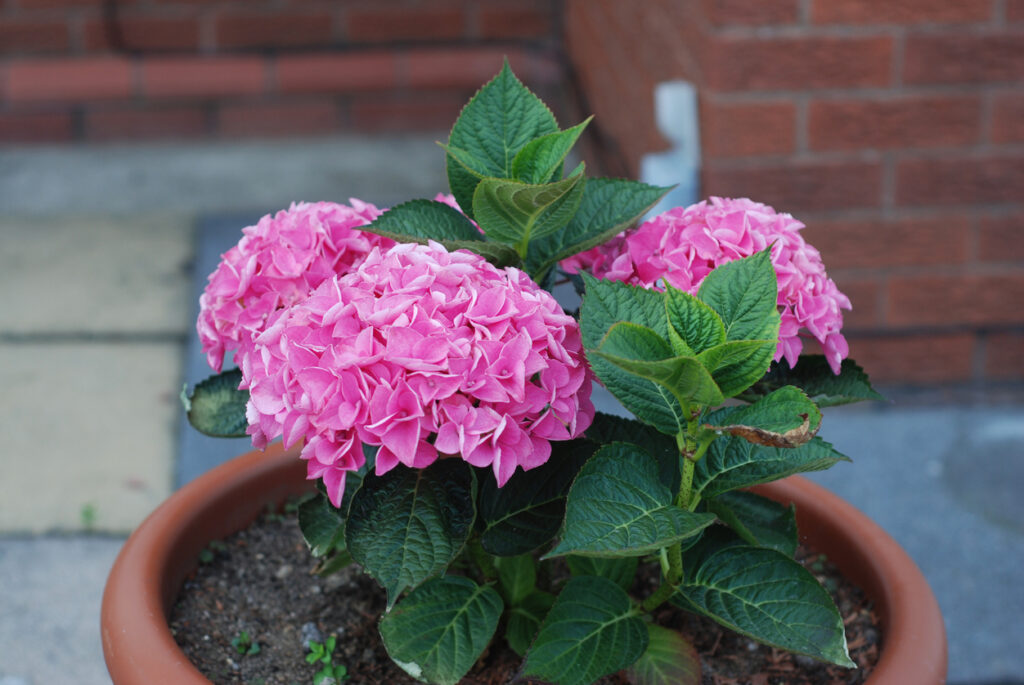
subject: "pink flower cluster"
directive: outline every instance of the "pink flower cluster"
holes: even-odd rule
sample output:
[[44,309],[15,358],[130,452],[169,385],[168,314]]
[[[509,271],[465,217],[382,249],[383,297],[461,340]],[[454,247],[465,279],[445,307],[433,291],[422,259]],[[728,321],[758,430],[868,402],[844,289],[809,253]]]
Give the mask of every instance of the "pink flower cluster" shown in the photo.
[[273,313],[242,364],[243,386],[251,390],[247,416],[256,446],[282,435],[286,446],[305,439],[303,454],[310,478],[322,478],[335,505],[341,502],[346,474],[365,464],[361,443],[378,446],[375,471],[381,475],[400,463],[423,469],[442,455],[457,455],[474,466],[491,466],[500,487],[519,466],[526,470],[543,464],[550,455],[550,440],[568,440],[581,434],[593,420],[590,373],[585,361],[578,326],[548,294],[517,269],[499,270],[469,251],[449,252],[434,242],[427,246],[403,243],[387,249],[375,248],[346,275],[328,277],[306,300]]
[[770,207],[747,199],[714,198],[688,207],[674,208],[599,247],[566,260],[562,266],[571,273],[588,268],[596,277],[626,282],[648,288],[669,286],[695,294],[706,275],[718,265],[750,255],[772,245],[772,260],[778,279],[778,301],[781,317],[780,340],[775,359],[785,358],[791,367],[796,364],[803,347],[799,332],[804,328],[819,341],[834,373],[838,374],[842,359],[848,355],[848,345],[840,331],[843,323],[842,309],[851,309],[850,301],[827,276],[818,251],[804,240],[798,231],[805,226],[788,214],[780,214]]
[[388,247],[394,244],[390,239],[353,229],[369,223],[382,213],[376,206],[351,198],[349,206],[326,202],[293,204],[288,210],[265,216],[255,225],[243,229],[244,236],[237,245],[224,254],[218,267],[212,274],[201,298],[197,328],[202,347],[211,367],[219,372],[226,352],[237,349],[240,357],[248,353],[252,339],[262,331],[269,316],[276,311],[306,298],[316,287],[333,275],[346,273],[375,247]]

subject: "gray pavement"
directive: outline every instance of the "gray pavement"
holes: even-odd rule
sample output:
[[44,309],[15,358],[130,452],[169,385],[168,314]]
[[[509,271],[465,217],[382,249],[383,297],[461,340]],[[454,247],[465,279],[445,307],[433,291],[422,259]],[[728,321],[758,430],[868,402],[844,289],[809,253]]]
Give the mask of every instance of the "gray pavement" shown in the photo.
[[[387,205],[403,197],[431,196],[444,185],[441,157],[432,142],[441,135],[413,138],[357,139],[239,144],[0,149],[0,288],[7,302],[29,300],[0,310],[0,382],[14,390],[0,399],[0,427],[9,438],[0,454],[0,685],[108,684],[99,647],[98,610],[103,581],[125,531],[133,527],[165,491],[225,457],[247,449],[246,443],[202,442],[182,430],[175,397],[183,379],[197,380],[207,375],[191,332],[196,294],[217,255],[244,224],[295,199],[345,199],[350,195]],[[1024,683],[1024,651],[1019,649],[1024,603],[1024,509],[1014,487],[1024,481],[1024,394],[1011,389],[998,404],[980,404],[975,392],[922,403],[920,396],[894,394],[896,403],[829,409],[821,433],[855,461],[812,477],[873,517],[909,551],[930,581],[944,612],[950,641],[950,683]],[[23,277],[46,267],[56,245],[66,245],[51,276],[42,275],[28,291],[11,271],[24,263]],[[58,307],[44,285],[64,273],[74,306]],[[120,419],[120,432],[83,459],[78,435],[110,434]],[[61,403],[52,407],[53,387],[60,387]],[[46,455],[35,457],[44,435]],[[86,534],[88,526],[109,534]],[[108,308],[88,310],[104,300]]]

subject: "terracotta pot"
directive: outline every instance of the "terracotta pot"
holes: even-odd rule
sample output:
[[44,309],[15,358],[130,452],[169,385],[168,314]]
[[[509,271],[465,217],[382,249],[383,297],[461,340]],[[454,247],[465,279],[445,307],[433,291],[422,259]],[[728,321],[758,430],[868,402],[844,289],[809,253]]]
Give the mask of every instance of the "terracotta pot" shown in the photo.
[[[111,570],[103,597],[101,620],[103,647],[107,666],[115,685],[209,685],[209,681],[187,660],[169,632],[167,616],[185,577],[195,566],[199,553],[211,542],[246,527],[270,505],[312,489],[305,477],[305,463],[276,446],[265,453],[248,453],[216,468],[182,488],[156,509],[128,539]],[[947,651],[943,621],[936,601],[919,569],[891,537],[861,513],[831,493],[800,477],[756,487],[759,493],[779,501],[796,503],[801,537],[809,546],[825,554],[875,602],[883,622],[884,640],[880,660],[869,681],[873,685],[930,685],[945,682]]]

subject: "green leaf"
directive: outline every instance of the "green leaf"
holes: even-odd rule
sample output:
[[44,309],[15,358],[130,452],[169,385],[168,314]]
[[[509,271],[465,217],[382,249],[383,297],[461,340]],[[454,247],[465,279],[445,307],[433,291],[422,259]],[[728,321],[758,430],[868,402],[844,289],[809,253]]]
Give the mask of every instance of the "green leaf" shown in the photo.
[[240,370],[232,369],[209,377],[196,385],[190,397],[183,397],[185,403],[188,419],[192,426],[204,434],[214,437],[245,437],[248,424],[245,411],[249,395],[249,391],[237,389],[242,379]]
[[575,212],[582,196],[585,181],[582,166],[565,179],[549,183],[536,185],[496,178],[484,178],[476,187],[473,198],[474,216],[489,240],[512,245],[528,245],[531,240],[538,239],[565,226]]
[[639,660],[625,671],[630,683],[634,685],[699,685],[701,681],[701,663],[695,647],[676,631],[650,623],[646,625],[649,633],[649,645]]
[[[479,175],[507,179],[512,177],[512,162],[518,152],[529,142],[538,137],[557,132],[558,127],[554,117],[544,103],[526,88],[515,76],[506,62],[499,74],[476,93],[463,109],[451,132],[448,144],[471,155],[481,167]],[[459,205],[473,218],[473,195],[479,178],[454,159],[451,155],[446,155],[449,185]]]
[[530,552],[552,540],[560,528],[565,513],[565,498],[578,471],[595,450],[595,446],[587,440],[552,441],[552,455],[546,463],[527,472],[516,471],[505,485],[499,489],[493,477],[482,478],[479,499],[480,520],[483,525],[480,541],[486,552],[498,556],[514,556]]
[[555,596],[550,593],[541,591],[535,591],[529,595],[520,603],[511,607],[508,612],[505,637],[510,647],[521,656],[525,655],[545,618],[555,600]]
[[512,178],[530,184],[538,184],[546,182],[560,169],[567,155],[593,117],[591,116],[581,123],[567,130],[542,136],[527,143],[516,155],[512,163]]
[[777,339],[780,319],[777,309],[777,281],[775,272],[770,260],[770,248],[749,257],[723,264],[709,273],[702,283],[698,292],[698,298],[716,311],[723,321],[726,332],[726,340],[762,340]]
[[460,551],[469,536],[475,516],[476,485],[472,470],[465,462],[455,459],[440,459],[426,469],[413,469],[399,465],[382,476],[368,475],[354,495],[346,528],[346,545],[353,558],[386,589],[390,608],[403,590],[415,587],[427,579],[443,572]]
[[591,425],[585,433],[585,437],[600,446],[614,442],[630,443],[638,446],[655,458],[658,463],[659,481],[673,492],[678,492],[681,478],[680,467],[680,451],[674,438],[666,435],[641,422],[628,418],[597,412]]
[[772,365],[765,377],[751,389],[753,396],[763,395],[787,385],[794,385],[800,388],[820,407],[834,406],[868,400],[881,401],[886,399],[871,386],[868,376],[858,364],[851,359],[843,359],[839,375],[834,375],[824,355],[801,355],[796,368],[791,368],[784,359]]
[[341,510],[335,508],[324,494],[317,493],[314,497],[303,502],[298,509],[298,521],[302,534],[314,557],[321,557],[338,548],[344,549],[344,541],[345,519]]
[[526,657],[523,674],[563,685],[586,685],[605,675],[617,672],[635,662],[647,648],[648,636],[646,625],[626,593],[611,581],[599,577],[581,576],[571,579],[556,599]]
[[416,199],[398,205],[384,212],[371,223],[358,229],[387,237],[400,242],[418,242],[424,245],[428,239],[439,242],[450,241],[468,241],[479,242],[484,241],[484,237],[468,218],[458,210],[444,203],[425,199]]
[[630,226],[659,201],[670,188],[657,187],[630,180],[601,178],[593,178],[588,180],[576,213],[565,228],[542,239],[531,241],[527,257],[527,271],[539,282],[557,262],[604,243]]
[[693,483],[693,491],[704,499],[716,497],[728,491],[780,479],[793,474],[827,469],[839,461],[850,460],[834,449],[832,445],[817,437],[799,448],[780,448],[757,445],[738,437],[730,436],[713,441],[705,456],[696,464]]
[[820,426],[822,417],[821,412],[800,389],[794,386],[785,386],[747,406],[726,408],[713,413],[707,418],[704,428],[741,437],[751,442],[764,446],[793,448],[804,444],[813,438]]
[[[717,405],[725,399],[709,372],[697,358],[692,356],[674,356],[669,344],[649,328],[628,322],[620,322],[611,327],[597,350],[587,352],[605,360],[622,370],[639,377],[659,384],[671,392],[682,406],[688,406],[694,403],[705,405]],[[648,421],[656,417],[638,413],[638,418]]]
[[498,574],[498,581],[502,594],[509,604],[513,605],[522,602],[524,598],[535,590],[536,584],[536,563],[531,555],[525,554],[513,557],[499,557],[495,559],[495,564]]
[[732,397],[742,392],[763,377],[765,369],[769,367],[777,346],[777,340],[762,340],[729,341],[703,351],[698,357],[702,364],[711,371],[713,378],[725,397]]
[[485,161],[478,158],[469,151],[450,145],[448,145],[438,142],[438,144],[448,155],[448,157],[456,162],[478,179],[482,179],[487,175],[484,170],[491,166]]
[[597,576],[610,580],[623,589],[628,591],[634,582],[639,561],[638,557],[628,557],[610,558],[588,557],[570,555],[565,559],[573,576]]
[[798,544],[798,533],[795,515],[795,508],[792,504],[785,506],[767,498],[746,491],[731,491],[707,501],[707,507],[740,536],[743,540],[752,545],[772,548],[790,557],[795,555]]
[[[586,288],[580,312],[580,328],[584,346],[588,351],[597,349],[610,328],[621,320],[648,327],[664,339],[668,336],[663,294],[617,282],[600,280],[585,273],[581,275]],[[663,433],[674,436],[686,427],[687,421],[679,402],[667,389],[656,383],[639,378],[597,355],[588,353],[588,360],[597,378],[627,409]]]
[[674,494],[659,481],[657,461],[635,445],[614,443],[601,448],[581,469],[568,495],[562,541],[545,558],[570,554],[611,557],[637,556],[653,552],[696,535],[715,520],[714,515],[690,512],[674,505]]
[[380,625],[381,637],[392,660],[414,678],[442,685],[454,685],[470,670],[492,639],[503,609],[503,603],[497,592],[490,586],[481,587],[468,578],[456,576],[447,576],[430,580],[414,590],[382,618]]
[[720,317],[711,307],[685,292],[668,287],[666,291],[665,303],[669,328],[669,338],[676,353],[680,355],[693,356],[725,342],[725,327]]
[[792,559],[777,550],[747,546],[728,546],[703,555],[697,554],[696,565],[691,560],[684,583],[672,598],[673,604],[702,614],[735,631],[766,644],[846,667],[856,667],[848,656],[842,619],[831,598],[809,571]]

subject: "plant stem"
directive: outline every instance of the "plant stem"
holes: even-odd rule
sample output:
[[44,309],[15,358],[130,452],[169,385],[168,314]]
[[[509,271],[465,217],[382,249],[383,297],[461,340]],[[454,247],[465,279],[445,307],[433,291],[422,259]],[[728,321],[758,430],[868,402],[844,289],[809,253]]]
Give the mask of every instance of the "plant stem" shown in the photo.
[[675,591],[675,587],[670,583],[665,580],[658,588],[655,592],[644,600],[641,606],[643,610],[648,612],[652,611],[669,599]]
[[468,543],[468,550],[473,561],[476,564],[483,576],[484,580],[492,580],[497,578],[498,574],[492,558],[483,548],[478,537],[473,536]]

